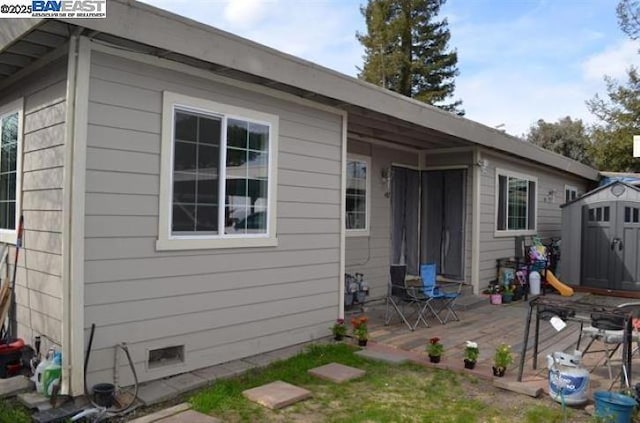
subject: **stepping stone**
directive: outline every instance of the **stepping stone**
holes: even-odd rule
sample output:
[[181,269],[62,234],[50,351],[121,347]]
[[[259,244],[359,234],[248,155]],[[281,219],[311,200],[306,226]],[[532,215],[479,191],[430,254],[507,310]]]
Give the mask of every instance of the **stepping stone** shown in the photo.
[[201,388],[209,384],[208,380],[197,375],[193,373],[186,373],[166,379],[165,378],[165,383],[175,389],[179,393],[183,393],[197,389]]
[[[396,353],[384,352],[385,351],[363,350],[355,352],[355,354],[365,358],[384,362],[386,363],[399,365],[405,363],[409,360],[408,359]],[[425,343],[422,341],[423,345]]]
[[0,398],[5,398],[14,396],[19,393],[26,391],[32,390],[34,387],[34,383],[28,378],[24,376],[15,376],[13,377],[4,379],[0,379]]
[[193,410],[188,410],[160,420],[155,421],[158,423],[222,423],[222,421],[214,417],[201,413],[197,412]]
[[39,411],[43,411],[51,408],[51,406],[48,397],[34,391],[32,392],[22,393],[17,395],[18,401],[28,409],[38,409]]
[[308,373],[321,379],[327,380],[336,383],[343,383],[363,376],[367,373],[363,370],[337,363],[331,363],[326,365],[308,370]]
[[174,387],[161,380],[158,380],[140,385],[138,391],[138,399],[142,401],[147,406],[168,400],[177,396],[179,393]]
[[271,383],[258,387],[243,391],[243,395],[248,399],[271,409],[279,409],[311,397],[311,392],[307,390],[282,381],[276,381]]
[[188,410],[190,409],[190,405],[187,403],[182,403],[175,406],[164,409],[151,414],[134,419],[129,423],[153,423],[159,421],[157,420],[165,419]]

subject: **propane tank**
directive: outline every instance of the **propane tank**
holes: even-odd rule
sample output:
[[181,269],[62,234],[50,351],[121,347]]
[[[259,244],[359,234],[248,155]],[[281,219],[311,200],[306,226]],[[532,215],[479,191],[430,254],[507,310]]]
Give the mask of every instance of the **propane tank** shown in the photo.
[[568,405],[577,405],[586,403],[588,400],[587,392],[589,388],[589,372],[581,366],[582,353],[576,349],[573,355],[561,352],[555,352],[551,355],[547,355],[549,386],[549,393],[552,399],[561,403],[563,402]]

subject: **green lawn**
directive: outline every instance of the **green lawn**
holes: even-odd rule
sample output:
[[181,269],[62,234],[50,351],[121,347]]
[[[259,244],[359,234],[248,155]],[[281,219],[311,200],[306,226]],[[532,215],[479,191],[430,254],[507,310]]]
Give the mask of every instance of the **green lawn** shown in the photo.
[[31,422],[31,414],[23,407],[15,401],[0,400],[0,423],[27,423]]
[[[327,422],[331,423],[384,422],[538,422],[550,423],[563,421],[562,407],[547,398],[535,399],[494,388],[490,382],[448,371],[426,368],[410,364],[395,366],[367,360],[354,355],[354,349],[345,343],[312,347],[291,359],[273,364],[265,369],[252,371],[240,377],[219,382],[193,396],[190,401],[194,409],[222,418],[226,422]],[[278,411],[272,411],[246,400],[241,394],[243,390],[258,386],[276,380],[282,380],[309,389],[313,394],[313,398]],[[366,370],[367,376],[345,384],[338,385],[309,376],[306,370],[332,362],[337,362]],[[589,417],[579,410],[568,410],[568,422],[589,422]]]

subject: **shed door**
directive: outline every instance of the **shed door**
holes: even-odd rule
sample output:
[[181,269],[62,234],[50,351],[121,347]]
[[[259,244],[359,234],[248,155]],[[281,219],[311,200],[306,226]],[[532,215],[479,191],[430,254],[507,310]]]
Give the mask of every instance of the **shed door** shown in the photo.
[[615,242],[615,252],[617,264],[615,281],[619,281],[619,289],[636,291],[640,290],[640,203],[620,202],[617,207],[617,237],[619,241]]
[[583,228],[582,243],[582,271],[581,276],[583,284],[587,286],[608,289],[616,289],[611,285],[615,278],[614,257],[617,253],[611,248],[614,234],[615,203],[609,202],[605,203],[597,203],[583,206],[583,215],[582,224]]

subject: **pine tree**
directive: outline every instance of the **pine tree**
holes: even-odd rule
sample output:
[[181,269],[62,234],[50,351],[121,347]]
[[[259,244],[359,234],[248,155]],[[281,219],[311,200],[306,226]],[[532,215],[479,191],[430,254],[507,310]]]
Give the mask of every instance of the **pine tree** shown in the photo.
[[367,25],[367,34],[357,34],[358,41],[365,47],[364,64],[359,74],[359,78],[443,109],[463,115],[464,111],[459,108],[461,101],[445,102],[448,98],[453,96],[455,87],[454,77],[458,75],[456,50],[448,51],[450,35],[447,19],[437,20],[438,15],[446,0],[369,0],[367,5],[360,8]]

